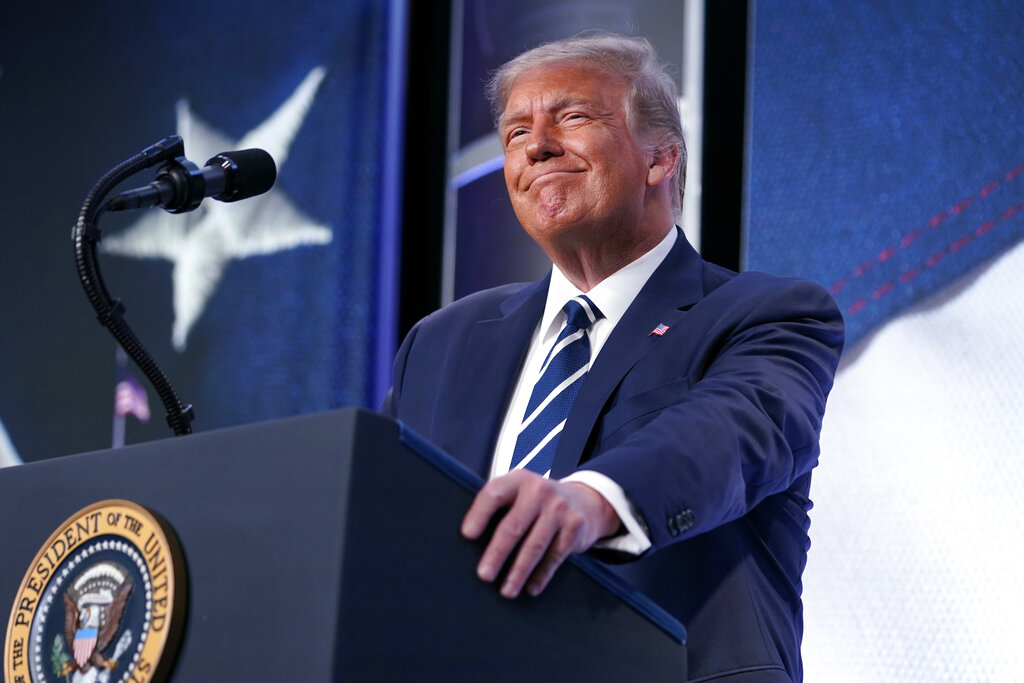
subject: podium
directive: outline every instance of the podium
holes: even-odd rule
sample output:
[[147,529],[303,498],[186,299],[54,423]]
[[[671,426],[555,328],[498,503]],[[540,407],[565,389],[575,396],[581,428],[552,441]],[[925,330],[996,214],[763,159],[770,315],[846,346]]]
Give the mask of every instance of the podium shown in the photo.
[[0,470],[0,624],[6,625],[20,584],[42,544],[67,517],[96,501],[118,498],[135,502],[161,515],[175,531],[185,558],[188,597],[183,635],[171,675],[173,681],[497,681],[589,680],[683,681],[686,676],[685,631],[677,621],[587,556],[574,556],[558,572],[543,595],[508,601],[474,575],[483,544],[461,538],[459,524],[481,482],[478,477],[401,425],[385,417],[357,409],[346,409],[45,461]]

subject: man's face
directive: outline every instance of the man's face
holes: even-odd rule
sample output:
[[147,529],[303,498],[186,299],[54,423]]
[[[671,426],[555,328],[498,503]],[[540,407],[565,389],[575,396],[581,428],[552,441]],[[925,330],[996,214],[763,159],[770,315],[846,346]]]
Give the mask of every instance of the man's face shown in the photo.
[[552,244],[567,248],[634,239],[641,236],[631,234],[644,205],[651,156],[638,145],[626,121],[626,80],[574,62],[537,67],[523,74],[512,87],[498,130],[505,150],[505,181],[516,215],[528,234],[545,249]]

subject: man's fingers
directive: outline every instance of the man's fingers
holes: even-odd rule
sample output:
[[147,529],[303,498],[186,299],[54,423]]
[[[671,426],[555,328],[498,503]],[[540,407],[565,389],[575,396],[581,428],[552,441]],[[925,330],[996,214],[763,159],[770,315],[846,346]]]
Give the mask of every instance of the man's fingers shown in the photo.
[[557,524],[554,536],[551,540],[548,549],[534,569],[526,585],[527,592],[532,596],[538,595],[545,589],[555,572],[571,553],[586,551],[594,541],[585,539],[586,520],[571,507],[562,505],[558,508],[561,512],[556,516]]
[[508,509],[497,526],[477,566],[477,574],[483,581],[494,581],[515,550],[515,557],[499,590],[504,597],[515,598],[525,586],[531,595],[537,595],[546,587],[554,573],[571,552],[584,552],[604,533],[602,529],[619,521],[614,512],[601,496],[586,486],[549,481],[532,472],[518,471],[491,481],[477,494],[463,521],[462,532],[467,538],[475,539],[481,536],[499,510]]
[[507,598],[513,598],[518,596],[527,580],[534,573],[535,569],[553,549],[553,542],[559,530],[556,520],[549,515],[541,515],[537,516],[528,534],[523,540],[515,559],[504,581],[500,593]]
[[537,596],[545,589],[556,571],[566,559],[570,553],[568,548],[561,550],[557,544],[552,544],[534,570],[526,586],[527,593],[532,596]]
[[464,537],[472,540],[480,537],[486,528],[495,512],[510,503],[515,498],[516,486],[510,486],[506,478],[499,478],[490,481],[478,492],[464,518],[461,527],[461,532]]
[[490,481],[478,494],[463,521],[463,534],[468,538],[474,539],[480,536],[498,510],[507,507],[508,511],[496,527],[477,568],[478,577],[489,582],[495,579],[511,553],[531,528],[538,514],[538,498],[527,491],[533,479],[544,481],[534,473],[518,473]]
[[483,580],[489,582],[495,579],[508,558],[517,545],[530,529],[536,515],[534,511],[524,508],[523,503],[518,501],[508,511],[497,526],[482,556],[477,569],[478,576]]
[[584,550],[591,544],[582,542],[581,536],[585,528],[585,520],[564,496],[564,486],[556,482],[544,481],[537,493],[535,510],[530,510],[534,520],[532,527],[520,546],[514,562],[501,588],[502,596],[509,598],[515,598],[526,584],[531,595],[537,595],[546,587],[556,569],[562,564],[571,552]]

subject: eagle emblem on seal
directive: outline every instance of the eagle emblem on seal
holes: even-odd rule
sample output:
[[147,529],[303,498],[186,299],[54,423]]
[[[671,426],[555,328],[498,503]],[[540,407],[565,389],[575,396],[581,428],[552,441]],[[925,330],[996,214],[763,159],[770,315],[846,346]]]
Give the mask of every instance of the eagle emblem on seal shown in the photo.
[[131,579],[124,568],[112,562],[102,562],[91,567],[80,575],[64,593],[65,613],[65,638],[73,654],[71,661],[67,662],[63,676],[76,671],[86,673],[93,667],[111,672],[117,665],[117,653],[108,660],[103,654],[119,631],[126,604],[133,587]]

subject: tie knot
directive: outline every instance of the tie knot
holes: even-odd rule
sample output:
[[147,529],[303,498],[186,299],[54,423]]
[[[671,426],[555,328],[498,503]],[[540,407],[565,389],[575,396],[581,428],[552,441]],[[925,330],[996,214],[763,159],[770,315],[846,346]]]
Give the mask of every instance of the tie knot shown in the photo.
[[593,303],[586,295],[581,295],[570,300],[563,306],[563,310],[567,315],[567,325],[579,329],[588,329],[593,322],[604,317],[602,312]]

